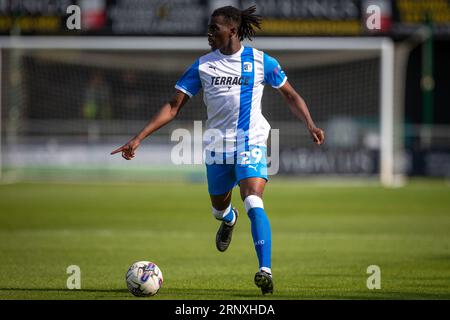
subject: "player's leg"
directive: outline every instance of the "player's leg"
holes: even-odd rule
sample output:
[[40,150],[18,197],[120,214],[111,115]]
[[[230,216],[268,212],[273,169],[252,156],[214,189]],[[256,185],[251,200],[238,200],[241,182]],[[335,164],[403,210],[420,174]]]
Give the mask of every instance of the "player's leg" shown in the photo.
[[216,219],[222,221],[216,235],[216,246],[218,250],[222,252],[227,249],[231,242],[233,230],[237,220],[238,214],[237,210],[233,208],[231,202],[232,190],[236,183],[234,171],[234,166],[225,164],[207,164],[207,169],[208,189],[210,196],[212,207],[212,214]]
[[235,217],[232,209],[231,202],[232,190],[230,190],[224,194],[218,195],[214,195],[210,194],[210,197],[212,206],[213,216],[218,220],[224,221],[230,225],[233,225],[235,221]]
[[268,182],[266,152],[266,147],[262,146],[254,146],[250,145],[243,152],[239,152],[240,157],[236,166],[236,175],[240,185],[241,196],[251,223],[251,229],[255,250],[258,258],[260,270],[255,274],[255,284],[260,287],[263,293],[273,292],[273,285],[271,271],[271,232],[269,220],[265,211],[262,198],[266,182]]
[[231,200],[232,190],[224,194],[220,195],[210,195],[212,206],[213,214],[216,219],[222,221],[220,226],[216,234],[216,246],[219,251],[224,252],[229,246],[231,242],[232,238],[233,231],[237,221],[238,215],[237,209],[232,207]]
[[254,177],[241,180],[240,183],[240,193],[248,215],[251,222],[251,231],[255,249],[259,263],[259,271],[255,275],[255,284],[262,289],[263,294],[273,292],[273,284],[271,270],[271,230],[269,220],[265,211],[262,198],[266,181],[264,178]]

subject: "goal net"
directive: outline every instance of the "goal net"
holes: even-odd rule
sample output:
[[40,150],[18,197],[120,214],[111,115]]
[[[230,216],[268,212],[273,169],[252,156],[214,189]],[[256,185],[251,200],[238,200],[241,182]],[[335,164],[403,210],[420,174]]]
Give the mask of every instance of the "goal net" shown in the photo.
[[[189,132],[194,143],[204,129],[206,114],[201,92],[187,103],[176,120],[158,131],[144,142],[133,162],[110,156],[110,151],[123,144],[143,127],[147,121],[174,93],[174,84],[188,66],[209,50],[204,38],[105,38],[99,37],[81,38],[20,37],[0,39],[1,55],[1,175],[3,180],[40,179],[168,179],[173,178],[204,179],[204,165],[175,165],[171,158],[174,146],[179,142],[171,139],[174,130],[182,128]],[[321,147],[315,146],[302,122],[294,117],[278,92],[266,85],[262,102],[263,113],[272,127],[269,152],[273,167],[272,172],[280,176],[349,177],[379,178],[386,186],[393,182],[393,45],[388,39],[294,38],[260,38],[247,44],[260,49],[277,58],[288,77],[290,83],[305,99],[316,122],[326,133],[326,143]]]

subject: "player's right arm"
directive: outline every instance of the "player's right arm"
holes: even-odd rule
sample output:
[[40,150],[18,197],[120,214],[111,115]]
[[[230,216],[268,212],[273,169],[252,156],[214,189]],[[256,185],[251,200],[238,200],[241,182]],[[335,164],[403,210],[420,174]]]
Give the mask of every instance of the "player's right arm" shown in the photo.
[[177,89],[175,94],[170,101],[162,106],[156,115],[154,115],[140,132],[125,144],[111,152],[111,155],[122,152],[122,157],[127,160],[131,160],[135,155],[136,150],[144,139],[171,121],[176,117],[183,106],[188,100],[189,96],[185,93]]

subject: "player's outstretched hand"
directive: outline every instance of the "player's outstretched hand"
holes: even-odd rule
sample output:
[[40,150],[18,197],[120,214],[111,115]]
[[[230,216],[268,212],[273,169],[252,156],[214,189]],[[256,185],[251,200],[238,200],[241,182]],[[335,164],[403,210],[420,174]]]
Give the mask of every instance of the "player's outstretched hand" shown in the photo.
[[325,134],[323,130],[319,128],[315,127],[311,128],[309,130],[314,142],[318,145],[324,144],[323,143],[325,138]]
[[116,149],[109,154],[113,155],[117,153],[122,152],[122,157],[127,160],[132,160],[135,156],[135,150],[139,147],[140,143],[139,139],[134,138],[119,148]]

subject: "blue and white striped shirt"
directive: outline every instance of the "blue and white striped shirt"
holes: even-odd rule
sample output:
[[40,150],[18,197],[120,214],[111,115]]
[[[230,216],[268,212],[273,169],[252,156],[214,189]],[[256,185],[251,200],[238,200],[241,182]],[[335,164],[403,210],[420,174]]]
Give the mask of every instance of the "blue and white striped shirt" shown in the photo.
[[224,55],[218,49],[199,58],[183,75],[174,87],[192,97],[203,87],[204,93],[204,102],[207,107],[207,114],[206,129],[214,129],[214,141],[205,141],[207,150],[231,152],[236,150],[236,143],[242,131],[245,136],[245,146],[254,145],[265,146],[270,129],[270,125],[261,113],[261,101],[265,83],[275,88],[279,88],[285,84],[287,78],[276,59],[255,48],[241,46],[239,51],[231,55]]

